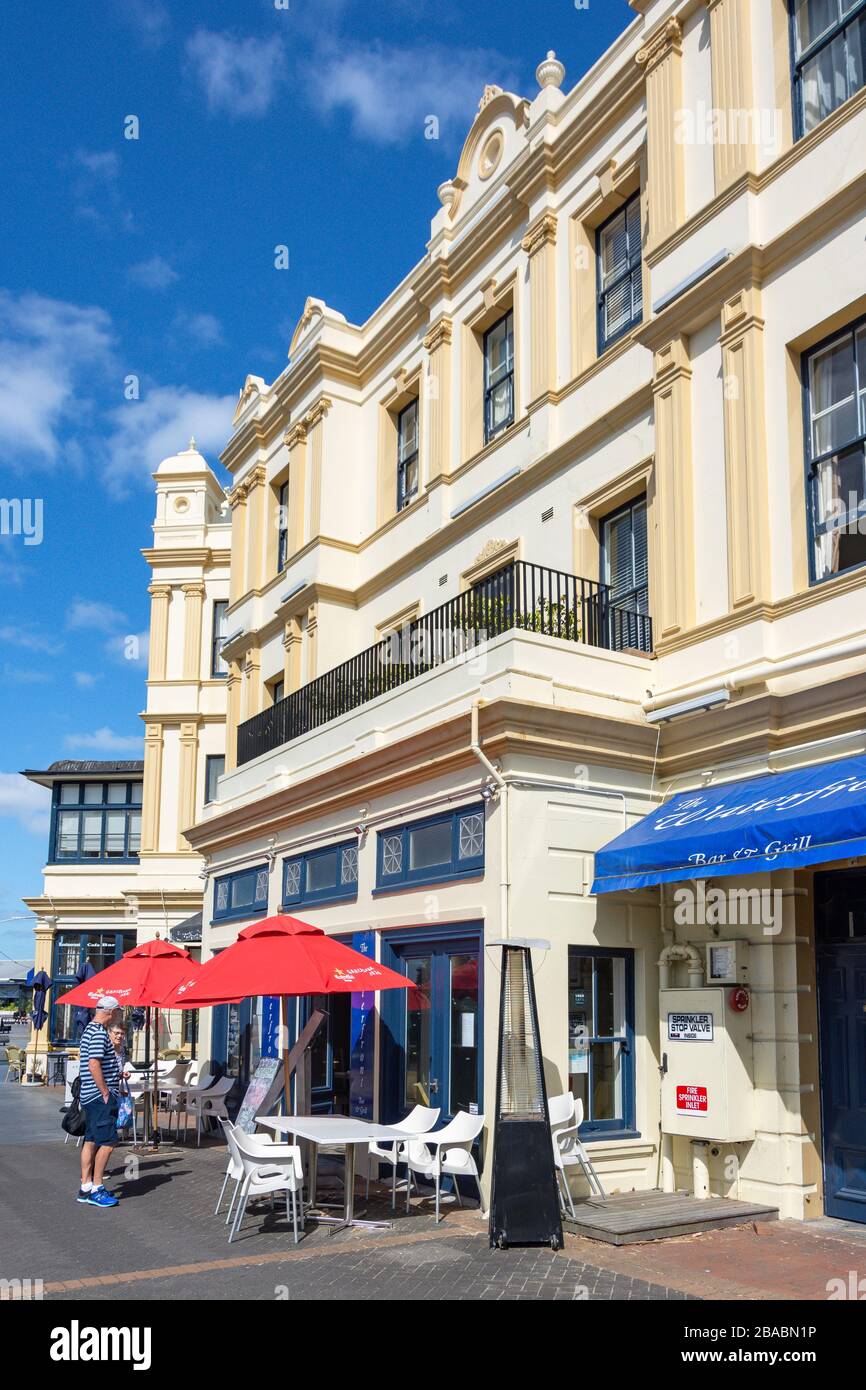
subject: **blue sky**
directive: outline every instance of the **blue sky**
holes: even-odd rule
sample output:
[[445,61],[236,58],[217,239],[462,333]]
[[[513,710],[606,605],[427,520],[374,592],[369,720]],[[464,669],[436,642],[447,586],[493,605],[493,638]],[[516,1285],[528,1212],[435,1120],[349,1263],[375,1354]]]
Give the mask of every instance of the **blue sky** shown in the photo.
[[[15,773],[63,757],[140,757],[146,659],[147,569],[138,551],[150,540],[152,471],[162,457],[184,447],[192,433],[212,464],[226,439],[238,391],[249,371],[273,380],[285,363],[290,336],[308,293],[323,298],[353,321],[362,321],[423,253],[439,183],[451,176],[485,82],[532,96],[535,67],[550,47],[566,65],[568,89],[634,17],[625,0],[533,0],[464,4],[418,0],[90,0],[85,4],[19,5],[5,9],[0,151],[5,223],[0,268],[0,498],[22,500],[22,534],[0,534],[0,728],[0,919],[23,911],[19,898],[39,892],[48,838],[44,799]],[[29,925],[0,921],[0,952],[30,955]],[[274,247],[289,247],[289,270],[274,269]],[[425,120],[438,117],[439,140],[425,139]],[[129,116],[138,118],[138,139],[124,138]]]

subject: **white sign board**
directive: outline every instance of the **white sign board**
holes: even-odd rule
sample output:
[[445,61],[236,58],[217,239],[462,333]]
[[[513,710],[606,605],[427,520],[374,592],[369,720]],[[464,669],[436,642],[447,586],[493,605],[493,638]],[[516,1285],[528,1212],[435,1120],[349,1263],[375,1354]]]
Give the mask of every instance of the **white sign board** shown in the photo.
[[713,1041],[713,1013],[673,1013],[669,1012],[667,1016],[668,1026],[668,1040],[673,1041]]

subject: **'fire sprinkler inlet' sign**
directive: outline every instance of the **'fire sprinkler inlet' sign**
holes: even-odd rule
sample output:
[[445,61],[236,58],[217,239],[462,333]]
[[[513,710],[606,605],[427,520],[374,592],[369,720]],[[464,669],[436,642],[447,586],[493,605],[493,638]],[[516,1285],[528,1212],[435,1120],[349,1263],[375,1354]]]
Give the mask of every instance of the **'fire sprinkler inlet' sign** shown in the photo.
[[668,1040],[673,1041],[713,1041],[713,1013],[675,1013],[669,1012],[667,1016],[668,1026]]
[[708,1112],[708,1093],[706,1087],[690,1085],[678,1085],[676,1089],[676,1110],[684,1112]]

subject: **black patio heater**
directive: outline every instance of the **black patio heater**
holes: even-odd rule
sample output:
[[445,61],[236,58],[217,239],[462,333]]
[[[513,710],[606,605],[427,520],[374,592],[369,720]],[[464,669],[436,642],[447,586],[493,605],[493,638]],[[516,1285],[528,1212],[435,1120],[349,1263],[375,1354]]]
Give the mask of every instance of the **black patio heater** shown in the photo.
[[549,941],[511,938],[489,944],[501,946],[502,952],[496,1099],[489,1236],[491,1247],[544,1245],[558,1250],[564,1244],[543,1066],[543,1060],[531,955],[532,948],[549,949]]

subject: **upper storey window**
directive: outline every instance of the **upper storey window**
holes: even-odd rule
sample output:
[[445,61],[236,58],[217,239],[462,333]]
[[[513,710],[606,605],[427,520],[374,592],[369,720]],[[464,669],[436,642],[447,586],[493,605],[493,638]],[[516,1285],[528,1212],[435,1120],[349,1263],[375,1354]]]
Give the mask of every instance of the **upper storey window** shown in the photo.
[[484,336],[485,444],[513,422],[515,412],[514,389],[514,328],[513,313],[511,310],[488,329]]
[[213,678],[225,677],[228,673],[228,665],[221,653],[221,646],[227,635],[226,624],[227,601],[214,601],[213,608],[212,648],[212,666],[211,673]]
[[600,355],[614,342],[642,320],[641,213],[640,193],[636,193],[610,218],[599,227],[597,234],[598,296],[598,351]]
[[289,487],[288,482],[284,482],[279,488],[278,499],[278,543],[277,566],[280,573],[285,569],[288,561],[288,521]]
[[795,102],[797,134],[806,134],[834,110],[863,87],[866,70],[866,0],[791,0]]
[[140,849],[142,784],[138,782],[63,782],[54,789],[51,862],[72,861],[136,861]]
[[397,509],[402,510],[418,495],[419,485],[419,430],[418,399],[416,398],[399,412],[397,423]]
[[804,376],[808,430],[807,450],[807,481],[811,536],[813,579],[819,581],[866,563],[866,320],[862,320],[812,350],[806,358]]

